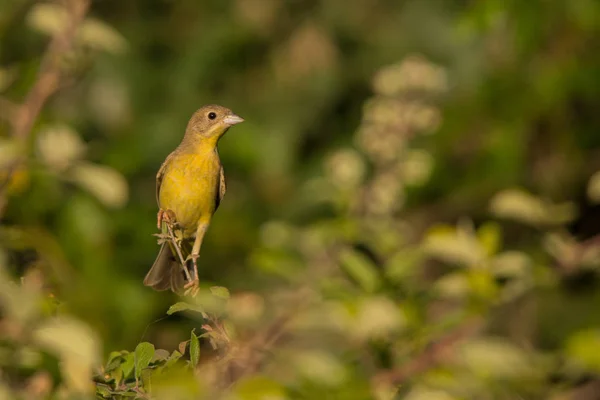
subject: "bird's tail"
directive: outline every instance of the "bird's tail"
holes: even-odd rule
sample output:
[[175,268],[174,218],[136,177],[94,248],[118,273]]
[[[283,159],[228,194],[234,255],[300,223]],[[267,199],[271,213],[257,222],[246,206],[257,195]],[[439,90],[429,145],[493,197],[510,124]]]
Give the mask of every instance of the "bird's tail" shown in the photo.
[[150,270],[143,281],[144,285],[151,287],[156,290],[161,291],[171,289],[173,292],[178,293],[184,288],[184,276],[180,264],[174,256],[169,244],[170,243],[163,243],[156,259]]

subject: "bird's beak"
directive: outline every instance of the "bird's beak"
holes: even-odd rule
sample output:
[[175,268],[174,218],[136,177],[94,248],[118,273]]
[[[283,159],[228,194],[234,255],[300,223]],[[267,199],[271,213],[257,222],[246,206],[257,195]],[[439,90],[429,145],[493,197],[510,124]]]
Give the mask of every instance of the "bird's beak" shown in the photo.
[[227,115],[223,120],[224,123],[231,126],[239,123],[244,122],[244,119],[234,114],[230,114],[232,115]]

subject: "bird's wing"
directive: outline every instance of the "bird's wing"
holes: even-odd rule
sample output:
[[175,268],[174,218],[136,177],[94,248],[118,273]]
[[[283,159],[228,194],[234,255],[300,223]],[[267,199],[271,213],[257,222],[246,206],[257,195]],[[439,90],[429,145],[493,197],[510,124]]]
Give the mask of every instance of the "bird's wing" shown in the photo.
[[160,189],[164,175],[170,162],[175,154],[175,152],[171,152],[167,157],[161,166],[156,176],[156,199],[157,203],[160,207],[159,197]]
[[219,186],[219,190],[217,194],[216,202],[216,206],[215,209],[218,208],[218,207],[226,192],[226,184],[223,166],[222,165],[220,169]]

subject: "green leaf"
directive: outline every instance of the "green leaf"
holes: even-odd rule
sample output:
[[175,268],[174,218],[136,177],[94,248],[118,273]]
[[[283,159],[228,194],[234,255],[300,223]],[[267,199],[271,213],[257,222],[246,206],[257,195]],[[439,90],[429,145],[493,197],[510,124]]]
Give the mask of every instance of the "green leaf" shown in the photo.
[[121,352],[113,351],[109,355],[105,370],[109,372],[118,367],[124,362],[124,357]]
[[123,367],[118,367],[120,368],[117,368],[111,372],[111,376],[115,381],[115,386],[119,386],[123,379],[124,375],[122,368]]
[[501,232],[499,224],[491,222],[489,222],[482,225],[477,231],[477,237],[482,247],[489,256],[493,255],[497,253],[501,245]]
[[577,332],[569,337],[566,347],[567,354],[571,360],[580,365],[596,372],[600,371],[600,330],[596,329],[590,329]]
[[184,302],[178,302],[170,306],[167,312],[168,315],[171,315],[175,313],[190,310],[200,312],[201,310],[198,306]]
[[135,358],[134,353],[129,353],[125,355],[124,356],[125,361],[121,364],[121,368],[123,371],[123,379],[127,379],[131,374],[133,371],[135,363]]
[[351,249],[344,249],[340,255],[340,261],[342,268],[368,292],[374,292],[379,288],[381,283],[379,275],[372,262],[363,255]]
[[198,337],[195,334],[193,329],[191,333],[189,352],[190,352],[190,359],[192,366],[192,367],[196,367],[198,365],[200,357],[200,346]]
[[229,299],[230,295],[229,291],[226,287],[218,286],[213,286],[209,288],[211,292],[214,296],[225,299]]
[[154,345],[147,342],[143,342],[138,344],[134,352],[135,356],[135,375],[137,380],[141,375],[142,370],[148,366],[154,355],[155,351]]
[[154,354],[154,355],[151,360],[151,363],[159,362],[160,361],[164,361],[168,359],[170,355],[170,354],[167,350],[161,349],[157,349]]
[[102,385],[97,385],[96,388],[96,394],[102,397],[103,398],[111,398],[112,394],[112,392],[106,387]]
[[175,349],[166,362],[163,367],[163,369],[168,369],[175,365],[178,360],[182,357],[182,353]]

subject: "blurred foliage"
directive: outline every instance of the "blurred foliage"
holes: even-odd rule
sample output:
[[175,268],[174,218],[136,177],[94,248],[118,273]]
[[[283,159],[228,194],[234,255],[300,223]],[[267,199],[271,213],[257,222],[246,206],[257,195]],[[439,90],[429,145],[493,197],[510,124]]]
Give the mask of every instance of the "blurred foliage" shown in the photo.
[[[26,142],[10,136],[13,113],[35,84],[48,38],[62,31],[70,18],[60,2],[0,0],[0,181],[5,181],[0,194],[0,399],[99,398],[356,399],[595,399],[600,388],[600,91],[600,54],[596,49],[600,26],[600,3],[593,0],[429,0],[279,1],[275,0],[137,1],[96,1],[77,33],[76,49],[60,56],[65,78],[58,93],[45,104]],[[191,113],[205,103],[225,104],[247,120],[222,140],[219,147],[229,189],[210,227],[200,258],[202,289],[196,298],[177,299],[173,294],[151,292],[140,283],[157,252],[155,233],[155,174],[166,155],[178,144]],[[27,162],[10,168],[22,156]]]

